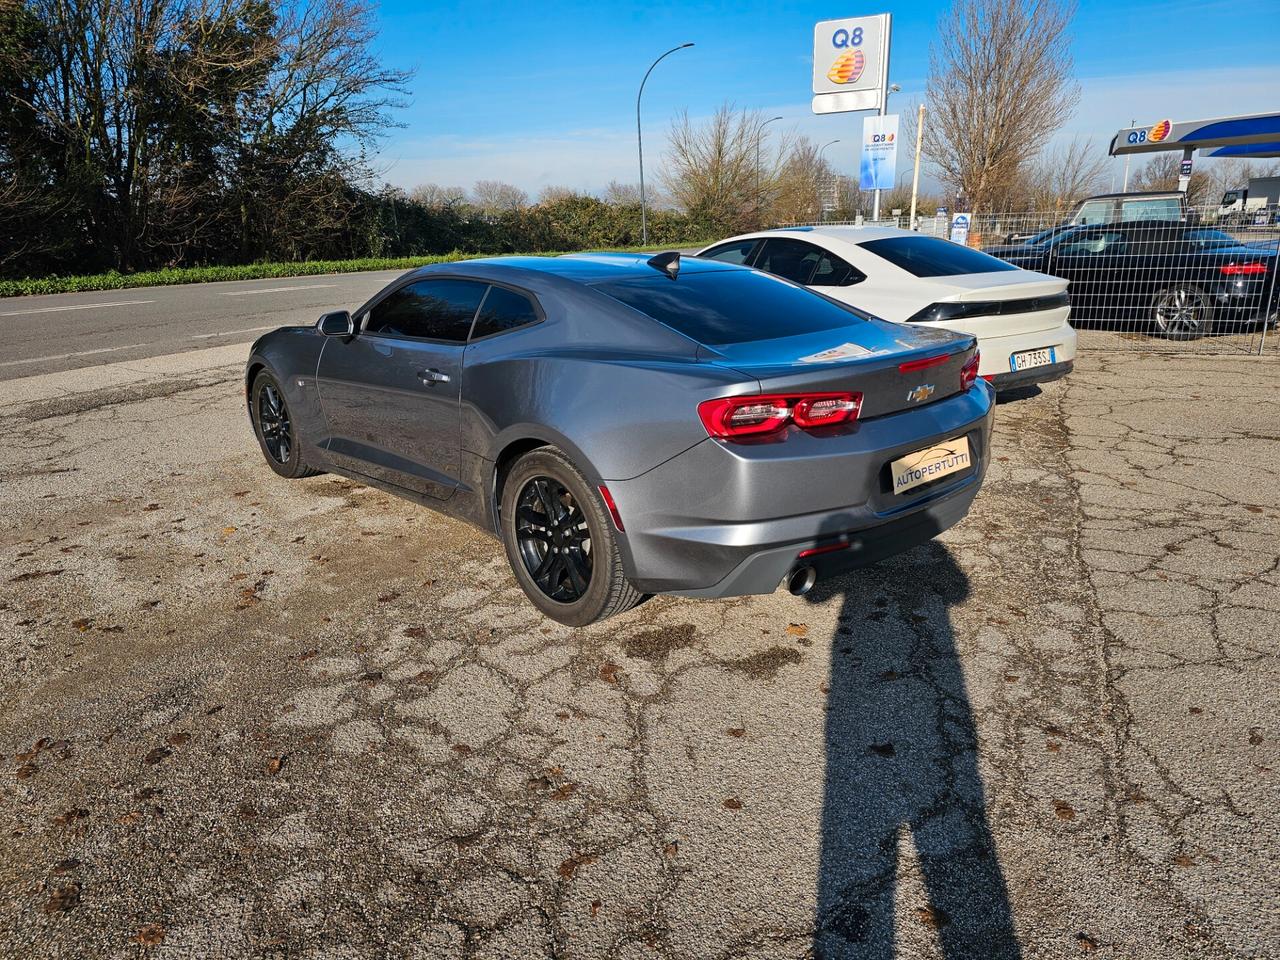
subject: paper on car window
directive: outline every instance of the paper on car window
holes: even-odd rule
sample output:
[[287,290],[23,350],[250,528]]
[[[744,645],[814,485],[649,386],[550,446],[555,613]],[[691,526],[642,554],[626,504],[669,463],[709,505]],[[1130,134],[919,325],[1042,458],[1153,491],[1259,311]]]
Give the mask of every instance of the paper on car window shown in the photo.
[[853,343],[845,343],[838,346],[807,356],[799,358],[798,362],[810,363],[827,362],[868,356],[882,351],[874,351]]

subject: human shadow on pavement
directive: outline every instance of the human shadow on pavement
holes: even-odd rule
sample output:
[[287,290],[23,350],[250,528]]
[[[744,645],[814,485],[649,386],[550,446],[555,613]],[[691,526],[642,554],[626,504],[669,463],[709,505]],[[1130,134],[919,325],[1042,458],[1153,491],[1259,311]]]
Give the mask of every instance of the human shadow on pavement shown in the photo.
[[[877,565],[820,582],[807,597],[814,602],[841,599],[840,624],[833,639],[826,730],[826,761],[814,950],[819,959],[915,956],[935,938],[947,960],[1020,958],[1005,882],[986,817],[983,783],[978,765],[976,730],[949,611],[969,595],[969,582],[944,545],[933,541]],[[904,852],[914,844],[925,893],[903,891]],[[902,943],[895,943],[895,898],[902,900],[897,909]]]

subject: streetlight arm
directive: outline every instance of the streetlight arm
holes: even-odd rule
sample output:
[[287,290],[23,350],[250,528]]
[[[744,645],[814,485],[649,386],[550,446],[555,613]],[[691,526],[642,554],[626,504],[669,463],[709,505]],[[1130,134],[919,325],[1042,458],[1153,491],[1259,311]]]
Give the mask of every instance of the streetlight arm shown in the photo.
[[642,244],[647,244],[647,221],[644,182],[643,155],[641,124],[641,100],[644,88],[651,73],[658,64],[669,55],[679,50],[694,46],[692,42],[682,44],[669,50],[660,56],[650,65],[643,78],[638,91],[636,105],[638,157],[639,161],[641,211],[642,225]]

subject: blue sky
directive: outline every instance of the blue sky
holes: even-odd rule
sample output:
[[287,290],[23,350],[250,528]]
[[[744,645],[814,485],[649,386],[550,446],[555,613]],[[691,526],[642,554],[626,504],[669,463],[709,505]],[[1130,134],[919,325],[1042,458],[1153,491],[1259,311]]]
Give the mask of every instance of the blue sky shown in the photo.
[[[552,183],[595,191],[613,179],[635,182],[635,95],[640,79],[654,57],[683,41],[697,45],[667,57],[650,78],[643,100],[647,176],[656,178],[671,118],[686,107],[692,117],[707,116],[724,100],[786,118],[776,125],[824,141],[842,139],[826,153],[842,172],[853,173],[862,114],[813,116],[809,109],[812,31],[817,20],[882,12],[893,13],[891,80],[904,88],[891,104],[891,112],[912,109],[922,95],[928,71],[928,49],[948,3],[934,0],[889,6],[746,0],[734,4],[577,2],[499,3],[382,0],[380,52],[389,65],[414,69],[411,103],[395,115],[404,125],[383,142],[379,161],[386,181],[408,188],[427,181],[468,187],[475,179],[502,179],[532,192]],[[1280,0],[1131,0],[1081,0],[1073,30],[1073,52],[1083,97],[1073,117],[1065,119],[1059,136],[1090,136],[1099,150],[1132,118],[1151,122],[1280,109]]]

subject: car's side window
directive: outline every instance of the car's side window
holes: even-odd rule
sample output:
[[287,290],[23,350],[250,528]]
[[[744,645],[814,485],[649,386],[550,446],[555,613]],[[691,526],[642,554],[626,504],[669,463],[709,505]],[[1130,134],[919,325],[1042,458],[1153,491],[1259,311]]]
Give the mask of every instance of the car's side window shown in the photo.
[[724,244],[713,248],[703,253],[700,257],[727,263],[742,265],[749,264],[752,252],[759,242],[757,239],[749,239]]
[[1116,254],[1124,251],[1126,241],[1125,234],[1118,232],[1098,232],[1083,236],[1073,237],[1067,242],[1060,245],[1058,252],[1065,255]]
[[378,336],[399,337],[465,343],[471,330],[472,322],[486,289],[486,284],[467,280],[442,279],[418,281],[401,288],[382,300],[372,308],[364,328],[365,333]]
[[757,256],[754,267],[800,284],[808,284],[819,259],[824,252],[812,244],[789,238],[771,238],[766,240],[763,249]]
[[534,304],[529,297],[503,287],[491,286],[483,302],[471,334],[472,340],[513,329],[537,322],[539,318]]
[[842,259],[827,251],[823,251],[817,262],[816,268],[810,282],[811,286],[849,286],[860,282],[866,279],[866,275]]

